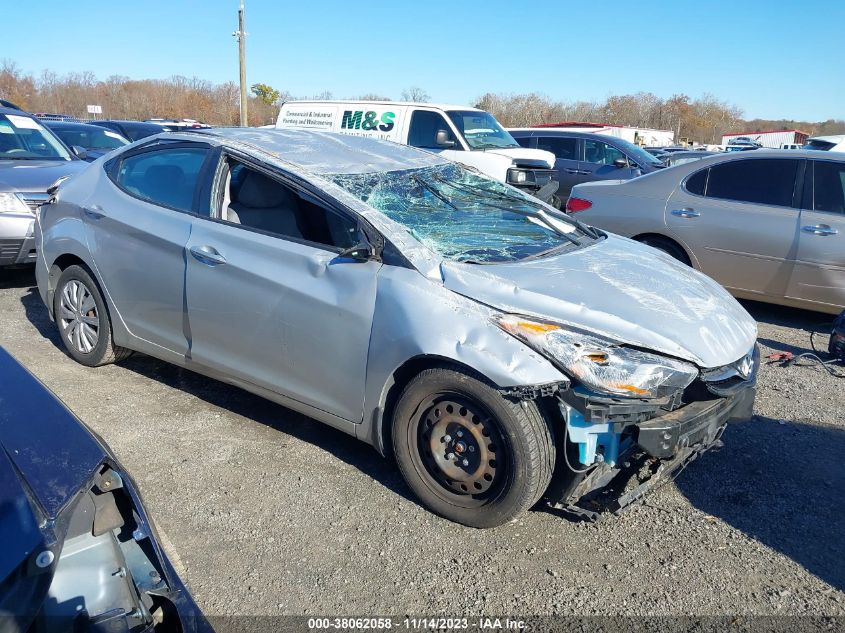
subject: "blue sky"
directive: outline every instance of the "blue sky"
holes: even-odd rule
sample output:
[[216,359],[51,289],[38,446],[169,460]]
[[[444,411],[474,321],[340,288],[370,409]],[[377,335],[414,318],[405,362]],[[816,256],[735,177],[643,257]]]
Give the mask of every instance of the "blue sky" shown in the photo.
[[[681,92],[694,96],[709,92],[742,108],[747,118],[791,118],[811,121],[845,117],[845,52],[841,32],[845,19],[845,1],[680,0],[615,2],[460,0],[357,0],[246,0],[248,83],[263,82],[303,97],[328,90],[337,98],[374,92],[398,98],[405,87],[420,86],[436,101],[468,104],[484,92],[539,92],[561,100],[601,100],[612,94],[651,91],[662,97]],[[57,72],[92,71],[99,79],[115,74],[141,79],[185,75],[220,82],[238,79],[236,42],[230,33],[237,29],[237,0],[71,0],[3,3],[4,32],[0,44],[0,58],[14,61],[25,71],[39,74],[44,68]]]

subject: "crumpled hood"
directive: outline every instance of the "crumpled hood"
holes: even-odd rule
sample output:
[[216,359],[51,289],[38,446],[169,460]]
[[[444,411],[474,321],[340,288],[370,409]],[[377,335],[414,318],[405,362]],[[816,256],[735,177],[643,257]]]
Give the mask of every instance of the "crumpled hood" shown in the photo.
[[543,161],[546,163],[546,168],[550,169],[554,167],[555,157],[553,153],[543,150],[528,148],[517,147],[515,148],[489,149],[482,150],[486,153],[490,153],[504,156],[509,158],[520,164],[523,160],[532,162]]
[[621,237],[610,235],[606,239],[587,247],[557,256],[517,263],[482,265],[446,261],[440,266],[445,286],[453,291],[506,312],[535,316],[601,334],[618,341],[692,361],[702,368],[713,368],[732,363],[750,351],[757,337],[756,323],[740,304],[720,285],[708,277],[651,248]]
[[90,163],[80,160],[63,161],[43,160],[0,160],[0,191],[31,192],[43,192],[57,180],[61,177],[78,173]]

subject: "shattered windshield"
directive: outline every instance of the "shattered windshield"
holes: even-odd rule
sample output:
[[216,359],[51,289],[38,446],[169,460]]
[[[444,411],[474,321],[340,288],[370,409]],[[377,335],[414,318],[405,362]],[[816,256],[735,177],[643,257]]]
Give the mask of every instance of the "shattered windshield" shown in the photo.
[[454,164],[445,164],[426,168],[388,172],[328,176],[333,182],[407,229],[413,237],[444,258],[471,263],[511,262],[544,255],[590,243],[595,237],[588,229],[580,228],[562,216],[553,216],[545,205],[508,186]]

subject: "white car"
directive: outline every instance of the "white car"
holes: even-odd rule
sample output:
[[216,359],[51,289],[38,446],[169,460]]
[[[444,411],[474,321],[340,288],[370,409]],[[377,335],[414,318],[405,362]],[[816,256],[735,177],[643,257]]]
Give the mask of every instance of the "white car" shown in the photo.
[[829,151],[840,152],[845,152],[845,135],[831,135],[829,136],[821,136],[809,138],[804,148],[809,149]]

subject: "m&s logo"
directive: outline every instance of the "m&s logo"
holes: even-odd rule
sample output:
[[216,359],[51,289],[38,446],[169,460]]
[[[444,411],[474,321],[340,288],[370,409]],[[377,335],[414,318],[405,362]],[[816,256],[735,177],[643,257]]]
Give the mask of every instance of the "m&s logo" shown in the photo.
[[388,132],[394,128],[395,112],[386,112],[382,113],[380,119],[376,111],[352,111],[348,110],[343,113],[341,124],[341,129],[359,129],[369,131],[377,131]]

